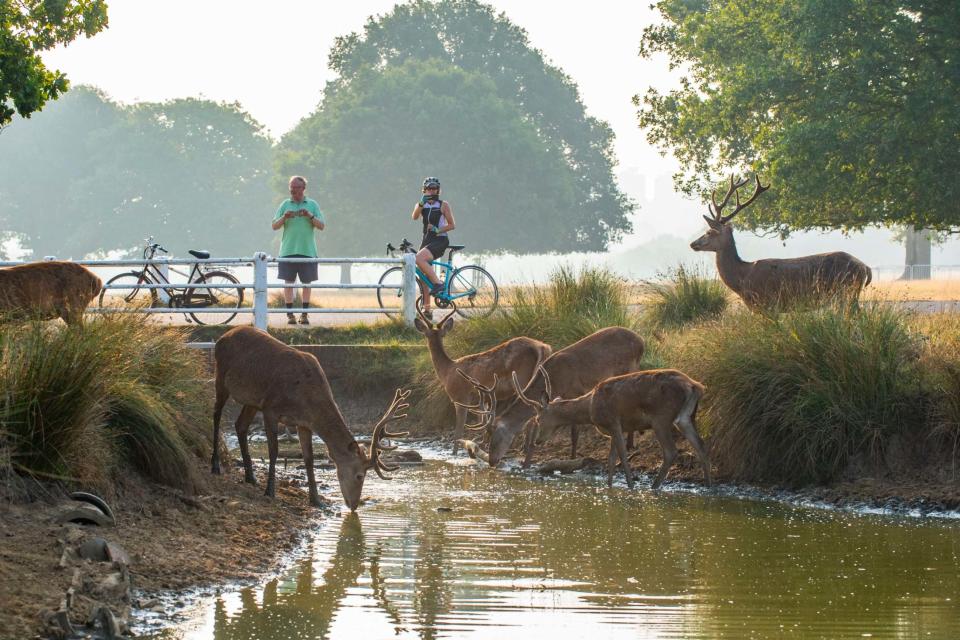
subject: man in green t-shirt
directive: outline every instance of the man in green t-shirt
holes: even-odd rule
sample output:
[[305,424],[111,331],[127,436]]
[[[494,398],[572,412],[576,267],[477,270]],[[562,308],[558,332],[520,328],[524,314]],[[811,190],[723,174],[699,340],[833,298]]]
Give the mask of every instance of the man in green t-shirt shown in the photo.
[[[283,201],[279,206],[272,223],[273,230],[283,229],[279,258],[317,258],[318,254],[314,230],[324,230],[324,218],[317,202],[312,199],[305,197],[306,179],[300,176],[292,176],[289,182],[290,198]],[[318,276],[317,263],[297,262],[279,262],[278,277],[287,285],[283,290],[284,300],[287,308],[292,309],[294,297],[294,283],[298,276],[302,284],[308,284],[316,280]],[[303,308],[309,308],[311,289],[304,286],[302,290]],[[293,313],[287,312],[288,324],[297,324]],[[307,313],[301,313],[300,324],[309,324]]]

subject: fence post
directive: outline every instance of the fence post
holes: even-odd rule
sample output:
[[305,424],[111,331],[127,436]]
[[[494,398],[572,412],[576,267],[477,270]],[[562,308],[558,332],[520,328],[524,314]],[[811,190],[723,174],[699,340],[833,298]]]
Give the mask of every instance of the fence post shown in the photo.
[[415,254],[407,253],[402,256],[404,261],[402,275],[402,303],[403,321],[408,326],[413,326],[416,315],[416,288],[417,290],[415,259]]
[[[169,266],[168,262],[170,258],[166,256],[154,257],[155,266],[167,281],[170,282],[169,271]],[[167,303],[170,301],[170,296],[164,288],[154,289],[162,302]]]
[[253,257],[254,275],[254,326],[262,331],[266,331],[268,326],[267,263],[267,254],[263,252],[256,252]]

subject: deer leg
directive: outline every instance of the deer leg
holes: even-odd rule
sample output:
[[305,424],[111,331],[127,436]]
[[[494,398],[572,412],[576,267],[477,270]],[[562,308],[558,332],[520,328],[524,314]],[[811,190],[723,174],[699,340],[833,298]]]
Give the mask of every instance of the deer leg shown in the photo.
[[570,428],[571,450],[571,454],[570,458],[572,459],[576,458],[577,449],[578,443],[579,429],[579,425],[571,425]]
[[611,430],[611,448],[615,447],[623,468],[623,471],[629,488],[633,489],[633,482],[632,471],[629,464],[621,423],[617,421]]
[[607,470],[608,480],[608,487],[612,487],[614,471],[616,463],[617,455],[616,446],[612,437],[610,438],[610,450],[608,456]]
[[213,451],[211,461],[211,474],[221,474],[220,459],[219,455],[220,451],[219,447],[220,441],[220,424],[223,407],[230,396],[218,375],[216,387],[216,394],[213,421]]
[[264,495],[270,497],[275,497],[275,477],[276,461],[278,454],[278,428],[279,430],[278,418],[274,413],[265,411],[264,416],[265,429],[267,437],[268,446],[269,462],[268,477],[266,489]]
[[314,462],[312,440],[312,432],[309,428],[299,427],[298,432],[309,488],[309,501],[312,506],[317,507],[321,507],[325,506],[319,496],[316,484],[315,477]]
[[529,424],[524,433],[524,458],[521,467],[524,468],[528,468],[532,462],[532,458],[538,434],[539,426],[533,424]]
[[662,464],[652,485],[652,490],[658,490],[665,478],[669,470],[676,458],[678,451],[676,445],[673,440],[671,432],[672,424],[655,424],[653,426],[653,430],[662,449],[664,458]]
[[636,448],[634,439],[635,437],[636,431],[630,431],[626,437],[626,446],[628,450],[632,450]]
[[246,405],[242,409],[235,423],[235,428],[242,457],[244,466],[244,481],[251,484],[256,484],[256,479],[253,470],[247,439],[249,426],[257,411],[256,407]]
[[459,444],[459,440],[463,438],[465,421],[467,416],[467,408],[457,405],[455,405],[456,416],[453,437],[453,442],[452,451],[453,455],[457,455]]
[[710,461],[704,444],[696,428],[694,416],[681,415],[677,420],[675,424],[692,446],[701,462],[704,470],[704,476],[706,485],[710,486],[711,480]]

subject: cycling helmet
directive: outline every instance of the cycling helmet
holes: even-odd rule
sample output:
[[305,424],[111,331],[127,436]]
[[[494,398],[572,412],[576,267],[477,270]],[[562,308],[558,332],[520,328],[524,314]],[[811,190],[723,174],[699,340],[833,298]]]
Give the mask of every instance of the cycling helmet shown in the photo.
[[423,182],[423,189],[431,188],[434,187],[440,189],[440,182],[438,178],[434,177],[427,177]]

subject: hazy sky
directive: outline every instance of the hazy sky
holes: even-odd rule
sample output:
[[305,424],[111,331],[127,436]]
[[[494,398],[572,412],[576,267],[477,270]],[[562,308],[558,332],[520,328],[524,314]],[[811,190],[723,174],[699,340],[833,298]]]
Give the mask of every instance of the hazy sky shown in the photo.
[[[325,82],[333,77],[326,62],[335,37],[361,30],[368,17],[391,11],[395,0],[356,0],[349,2],[286,0],[263,3],[214,0],[110,0],[109,9],[110,27],[90,40],[80,40],[44,55],[46,63],[67,73],[72,82],[96,85],[121,102],[156,101],[192,95],[220,101],[237,101],[278,138],[316,108]],[[631,0],[602,0],[546,3],[532,0],[500,0],[489,3],[527,31],[532,45],[575,80],[589,114],[608,122],[615,131],[619,170],[629,175],[622,187],[639,200],[652,196],[654,179],[674,172],[672,160],[663,158],[646,143],[630,98],[652,84],[664,88],[672,83],[665,60],[643,61],[637,54],[642,29],[656,18],[646,2]],[[666,215],[654,225],[650,219],[638,221],[634,242],[662,233],[691,233],[701,225],[698,215]]]

